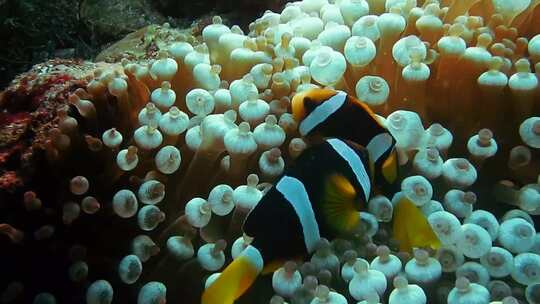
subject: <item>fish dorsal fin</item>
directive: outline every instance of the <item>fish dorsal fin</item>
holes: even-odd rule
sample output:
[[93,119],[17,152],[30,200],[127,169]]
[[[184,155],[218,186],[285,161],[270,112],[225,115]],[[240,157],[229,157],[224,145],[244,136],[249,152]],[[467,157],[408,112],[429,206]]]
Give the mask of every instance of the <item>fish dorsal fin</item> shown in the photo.
[[359,216],[355,200],[357,196],[355,188],[347,178],[340,174],[333,174],[326,178],[325,184],[324,195],[321,204],[321,209],[325,219],[330,228],[338,232],[343,233],[349,232],[357,226],[359,222]]

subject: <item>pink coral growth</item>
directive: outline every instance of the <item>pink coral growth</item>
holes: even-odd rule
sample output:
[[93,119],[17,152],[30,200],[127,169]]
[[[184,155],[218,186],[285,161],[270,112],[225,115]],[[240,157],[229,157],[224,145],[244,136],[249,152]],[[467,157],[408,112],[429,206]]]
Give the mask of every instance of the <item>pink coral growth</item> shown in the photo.
[[21,177],[14,171],[7,171],[0,175],[0,189],[3,189],[9,192],[13,192],[14,191],[18,188],[24,185]]
[[13,191],[25,183],[18,169],[25,167],[33,167],[29,160],[34,160],[34,153],[45,149],[45,144],[48,139],[48,130],[57,127],[57,109],[63,107],[68,104],[67,97],[78,88],[86,87],[87,82],[85,75],[86,67],[82,61],[74,60],[53,60],[34,66],[29,72],[19,75],[0,96],[0,172],[3,172],[0,183],[0,190]]

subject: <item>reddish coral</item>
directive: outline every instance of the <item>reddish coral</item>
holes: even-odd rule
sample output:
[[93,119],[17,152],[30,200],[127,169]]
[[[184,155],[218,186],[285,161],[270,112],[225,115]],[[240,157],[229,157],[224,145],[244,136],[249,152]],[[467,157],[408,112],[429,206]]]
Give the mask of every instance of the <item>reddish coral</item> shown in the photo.
[[24,184],[24,180],[19,176],[18,169],[32,167],[30,161],[35,159],[34,154],[38,151],[43,150],[48,139],[48,130],[57,126],[57,110],[68,104],[67,97],[78,88],[84,88],[87,83],[86,74],[94,65],[85,63],[79,60],[52,60],[33,67],[29,72],[20,74],[0,96],[0,172],[4,172],[0,182],[0,190],[12,191]]
[[30,71],[14,81],[14,82],[6,91],[4,95],[3,101],[0,105],[10,112],[28,111],[30,112],[35,110],[45,101],[49,99],[47,93],[55,86],[62,85],[71,80],[71,76],[64,74],[56,74],[39,76],[36,72]]
[[15,123],[20,123],[21,121],[25,121],[30,119],[31,118],[29,114],[30,113],[25,112],[15,113],[13,114],[5,112],[1,112],[3,113],[0,113],[0,127],[5,127],[3,126]]
[[0,188],[9,192],[13,192],[18,188],[22,186],[23,186],[23,182],[20,176],[14,171],[7,171],[0,175]]
[[0,166],[2,166],[6,164],[12,157],[23,150],[23,145],[21,144],[16,144],[16,145],[2,149],[0,151]]
[[27,131],[31,122],[31,117],[28,113],[24,112],[22,113],[11,114],[5,113],[0,113],[0,166],[4,165],[18,153],[23,149],[23,137]]

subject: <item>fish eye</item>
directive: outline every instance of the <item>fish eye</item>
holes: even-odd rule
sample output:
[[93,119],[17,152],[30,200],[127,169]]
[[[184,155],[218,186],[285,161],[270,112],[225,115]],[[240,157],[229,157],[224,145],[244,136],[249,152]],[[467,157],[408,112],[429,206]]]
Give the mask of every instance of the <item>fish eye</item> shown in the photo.
[[304,106],[307,112],[311,112],[312,111],[316,108],[317,104],[317,102],[310,97],[309,96],[305,96],[304,99]]

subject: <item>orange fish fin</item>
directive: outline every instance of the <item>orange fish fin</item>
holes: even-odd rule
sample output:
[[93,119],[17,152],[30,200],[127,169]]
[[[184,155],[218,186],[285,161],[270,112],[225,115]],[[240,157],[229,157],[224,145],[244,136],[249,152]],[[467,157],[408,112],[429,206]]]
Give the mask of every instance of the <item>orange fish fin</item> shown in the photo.
[[261,256],[257,249],[251,246],[250,246],[244,250],[241,255],[231,262],[219,276],[216,281],[211,284],[203,293],[201,301],[202,304],[213,304],[217,303],[226,304],[231,304],[237,299],[244,294],[255,281],[257,277],[263,268],[263,261]]
[[412,249],[418,247],[429,247],[436,249],[440,247],[440,242],[433,231],[425,216],[418,207],[413,204],[409,199],[404,196],[403,195],[394,208],[393,225],[393,232],[394,238],[400,242],[400,250],[403,251],[412,252]]

